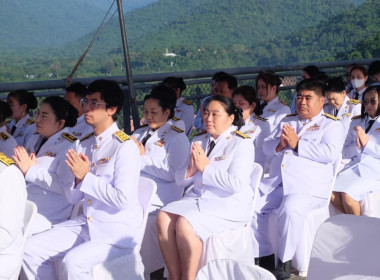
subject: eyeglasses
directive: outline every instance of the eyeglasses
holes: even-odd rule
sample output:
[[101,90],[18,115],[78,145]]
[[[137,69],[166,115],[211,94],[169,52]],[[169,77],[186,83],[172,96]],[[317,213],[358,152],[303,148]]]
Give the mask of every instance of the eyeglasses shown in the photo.
[[43,119],[41,120],[45,120],[43,121],[48,120],[52,118],[50,117],[49,116],[45,114],[40,112],[40,110],[35,110],[37,111],[34,111],[33,115],[35,120],[36,120],[40,117]]
[[368,104],[373,105],[377,105],[378,101],[378,99],[372,99],[370,100],[364,100],[361,102],[365,105],[364,106],[370,105]]
[[80,102],[82,107],[85,108],[88,104],[90,108],[90,109],[94,110],[95,109],[99,106],[97,105],[107,105],[107,103],[104,103],[98,102],[95,100],[90,100],[90,101],[87,99],[81,99]]

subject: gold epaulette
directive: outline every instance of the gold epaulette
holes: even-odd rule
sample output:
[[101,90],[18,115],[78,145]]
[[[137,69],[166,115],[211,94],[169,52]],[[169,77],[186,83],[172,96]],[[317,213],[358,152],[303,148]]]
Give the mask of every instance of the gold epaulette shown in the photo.
[[36,121],[31,118],[30,117],[27,121],[28,124],[31,125],[35,123],[35,122]]
[[289,107],[289,105],[284,101],[280,99],[279,100],[280,102],[285,105]]
[[0,153],[0,161],[4,163],[7,166],[12,165],[10,164],[15,164],[15,162],[10,158],[4,154],[2,153]]
[[356,99],[349,99],[349,103],[354,104],[356,105],[361,103],[361,101]]
[[205,130],[203,131],[198,132],[195,136],[199,136],[204,134],[208,132]]
[[251,137],[247,135],[238,130],[235,130],[234,133],[239,136],[246,139],[246,138],[250,138]]
[[174,116],[171,118],[175,121],[179,121],[181,119],[179,118]]
[[85,140],[90,138],[90,137],[94,135],[94,132],[93,132],[91,133],[90,133],[87,135],[81,138],[80,141],[81,142]]
[[358,115],[351,118],[351,120],[353,120],[357,119],[362,118],[362,115]]
[[62,136],[66,139],[71,142],[73,142],[79,139],[76,138],[76,137],[70,134],[65,132],[66,133],[62,133]]
[[188,106],[192,105],[192,102],[189,100],[184,99],[183,102],[184,103],[187,105],[190,105]]
[[120,130],[118,131],[117,131],[113,134],[122,142],[124,142],[131,139],[130,136],[129,136],[124,132]]
[[254,119],[255,118],[262,121],[268,121],[268,119],[258,116],[259,115],[254,115]]
[[172,125],[171,128],[177,132],[179,133],[183,133],[184,131],[176,126]]
[[6,133],[2,132],[1,131],[0,136],[1,140],[6,141],[9,137]]
[[292,113],[294,114],[289,114],[284,117],[290,117],[298,115],[298,113]]
[[326,113],[324,113],[325,116],[336,121],[340,119],[330,114]]

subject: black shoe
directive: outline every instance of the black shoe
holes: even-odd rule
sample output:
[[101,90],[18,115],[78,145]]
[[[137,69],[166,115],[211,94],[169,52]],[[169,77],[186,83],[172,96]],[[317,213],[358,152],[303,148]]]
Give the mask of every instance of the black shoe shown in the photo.
[[255,258],[255,264],[258,265],[263,268],[267,270],[272,271],[275,269],[275,258],[274,254],[266,256],[263,257]]
[[162,268],[160,269],[155,271],[151,273],[150,274],[150,279],[153,280],[159,280],[166,279],[166,277],[165,279],[163,275],[164,273],[164,268]]
[[291,273],[291,261],[288,261],[284,263],[279,259],[277,268],[273,271],[272,272],[275,276],[277,280],[283,280],[290,279]]

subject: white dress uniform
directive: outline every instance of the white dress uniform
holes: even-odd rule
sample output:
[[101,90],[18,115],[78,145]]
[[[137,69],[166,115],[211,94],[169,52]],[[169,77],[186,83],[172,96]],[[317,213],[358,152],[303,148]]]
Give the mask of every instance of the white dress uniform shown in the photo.
[[361,104],[359,100],[351,99],[346,95],[341,107],[337,110],[333,105],[328,104],[324,107],[324,111],[329,114],[336,116],[342,123],[344,127],[345,131],[345,135],[347,135],[348,129],[349,129],[352,117],[354,117],[361,114]]
[[[33,223],[33,233],[46,229],[45,227],[46,223],[46,219],[52,223],[55,224],[69,219],[73,206],[67,199],[65,193],[68,190],[74,185],[74,176],[61,171],[65,166],[66,152],[70,149],[75,149],[78,142],[75,137],[68,133],[70,128],[66,127],[50,137],[47,140],[40,148],[36,155],[37,163],[29,168],[25,175],[25,179],[27,183],[28,200],[32,201],[37,205],[38,209],[37,217]],[[36,152],[43,138],[41,134],[33,134],[30,138],[26,145],[27,153]],[[44,216],[44,219],[38,215]]]
[[3,154],[0,154],[0,216],[1,214],[0,223],[0,279],[11,279],[12,276],[17,273],[17,270],[22,258],[23,242],[23,223],[26,199],[26,189],[24,177],[18,168],[13,164],[14,162]]
[[87,124],[85,120],[84,115],[81,115],[77,120],[77,122],[75,126],[70,128],[70,134],[71,134],[80,140],[83,138],[84,138],[90,134],[93,133],[93,129],[91,125]]
[[273,132],[273,131],[278,125],[281,121],[286,115],[290,114],[290,107],[285,104],[277,97],[266,103],[268,104],[264,107],[263,112],[260,116],[267,119],[270,125],[270,131]]
[[180,97],[177,101],[174,116],[176,118],[184,121],[185,127],[184,131],[187,136],[189,136],[193,128],[194,120],[194,108],[191,101],[187,100],[182,97]]
[[258,116],[253,113],[249,118],[245,120],[245,125],[240,128],[240,131],[249,136],[253,142],[255,147],[255,162],[259,163],[263,168],[266,162],[267,158],[262,149],[263,142],[265,138],[267,138],[270,134],[270,126],[268,120],[259,116]]
[[31,136],[36,132],[36,128],[35,121],[27,115],[25,116],[16,123],[14,119],[10,122],[9,126],[12,131],[13,126],[16,126],[16,128],[12,135],[20,146],[25,146],[25,145]]
[[215,145],[208,157],[210,162],[205,168],[203,173],[197,171],[193,177],[186,179],[186,167],[177,176],[182,180],[182,184],[187,187],[192,186],[181,200],[169,204],[160,210],[185,217],[190,223],[198,237],[203,241],[214,233],[238,228],[244,226],[251,218],[253,204],[253,191],[251,185],[251,174],[253,170],[254,158],[254,148],[252,140],[246,135],[236,130],[236,126],[232,126],[216,139],[214,139],[206,132],[194,137],[193,143],[199,143],[207,154],[209,150],[210,141],[214,141]]
[[[367,88],[367,87],[363,88],[362,90],[358,91],[359,96],[358,99],[358,100],[362,101],[363,94]],[[350,98],[355,99],[355,93],[357,92],[356,89],[352,89],[348,94]]]
[[145,145],[145,153],[141,157],[141,176],[149,178],[155,181],[157,185],[157,191],[153,198],[142,247],[140,251],[145,268],[145,272],[149,273],[164,267],[164,261],[159,246],[157,238],[156,226],[157,212],[163,206],[173,201],[179,200],[183,196],[184,188],[179,186],[176,182],[175,177],[176,172],[182,169],[188,161],[190,152],[190,147],[188,139],[183,131],[174,126],[169,121],[154,132],[150,130],[149,126],[145,126],[138,129],[133,134],[140,143],[149,132],[151,136],[147,141]]
[[[286,117],[272,134],[264,142],[263,148],[266,153],[274,155],[268,178],[262,179],[260,186],[260,195],[257,201],[256,207],[257,220],[252,223],[254,233],[258,247],[257,257],[273,254],[270,244],[267,239],[268,231],[268,213],[275,209],[279,217],[278,224],[279,231],[278,250],[280,259],[284,262],[291,260],[295,252],[299,239],[303,232],[305,218],[310,211],[321,207],[329,202],[334,171],[334,165],[340,157],[344,139],[342,125],[334,116],[324,114],[323,109],[319,114],[310,120],[301,120],[297,114],[293,114]],[[275,150],[280,141],[281,130],[284,124],[288,124],[295,129],[299,137],[298,152],[287,148],[277,154]]]
[[379,171],[380,161],[380,118],[377,117],[367,134],[369,137],[369,141],[365,147],[358,150],[356,144],[356,133],[353,129],[357,126],[361,126],[365,131],[368,126],[369,120],[371,119],[368,115],[363,118],[358,116],[352,120],[351,124],[343,150],[343,157],[350,160],[343,171],[338,176],[335,185],[334,191],[347,193],[352,198],[357,201],[363,200],[367,193],[380,191],[380,175]]
[[[81,280],[92,279],[91,274],[92,267],[99,263],[108,261],[131,252],[140,243],[143,214],[138,198],[138,183],[140,171],[140,157],[137,145],[123,132],[121,132],[115,123],[98,136],[90,136],[81,142],[78,151],[84,153],[89,159],[91,164],[90,171],[78,185],[71,189],[70,198],[71,202],[75,203],[83,199],[84,203],[84,214],[76,218],[54,226],[51,230],[33,236],[28,240],[25,252],[23,268],[28,279],[57,279],[53,263],[63,258],[62,263],[63,270],[59,272],[61,279],[76,279]],[[67,167],[68,172],[72,172]]]
[[14,148],[18,145],[16,141],[13,136],[12,136],[8,133],[5,125],[1,127],[0,128],[0,152],[5,154],[6,155],[11,158],[14,154]]

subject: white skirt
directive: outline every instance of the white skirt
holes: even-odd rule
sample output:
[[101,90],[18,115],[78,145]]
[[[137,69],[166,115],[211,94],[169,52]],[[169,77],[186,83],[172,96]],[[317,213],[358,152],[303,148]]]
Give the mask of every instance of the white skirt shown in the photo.
[[380,191],[380,181],[374,179],[361,177],[359,171],[357,164],[356,166],[345,170],[339,174],[338,174],[334,188],[334,192],[343,192],[347,194],[356,201],[360,201],[364,199],[366,195],[373,192]]
[[245,226],[246,222],[226,220],[216,216],[201,212],[199,208],[198,202],[198,198],[190,197],[185,197],[180,200],[171,203],[162,208],[161,211],[163,211],[181,216],[185,218],[190,224],[193,228],[195,233],[203,242],[207,240],[212,234],[225,231],[236,229]]

